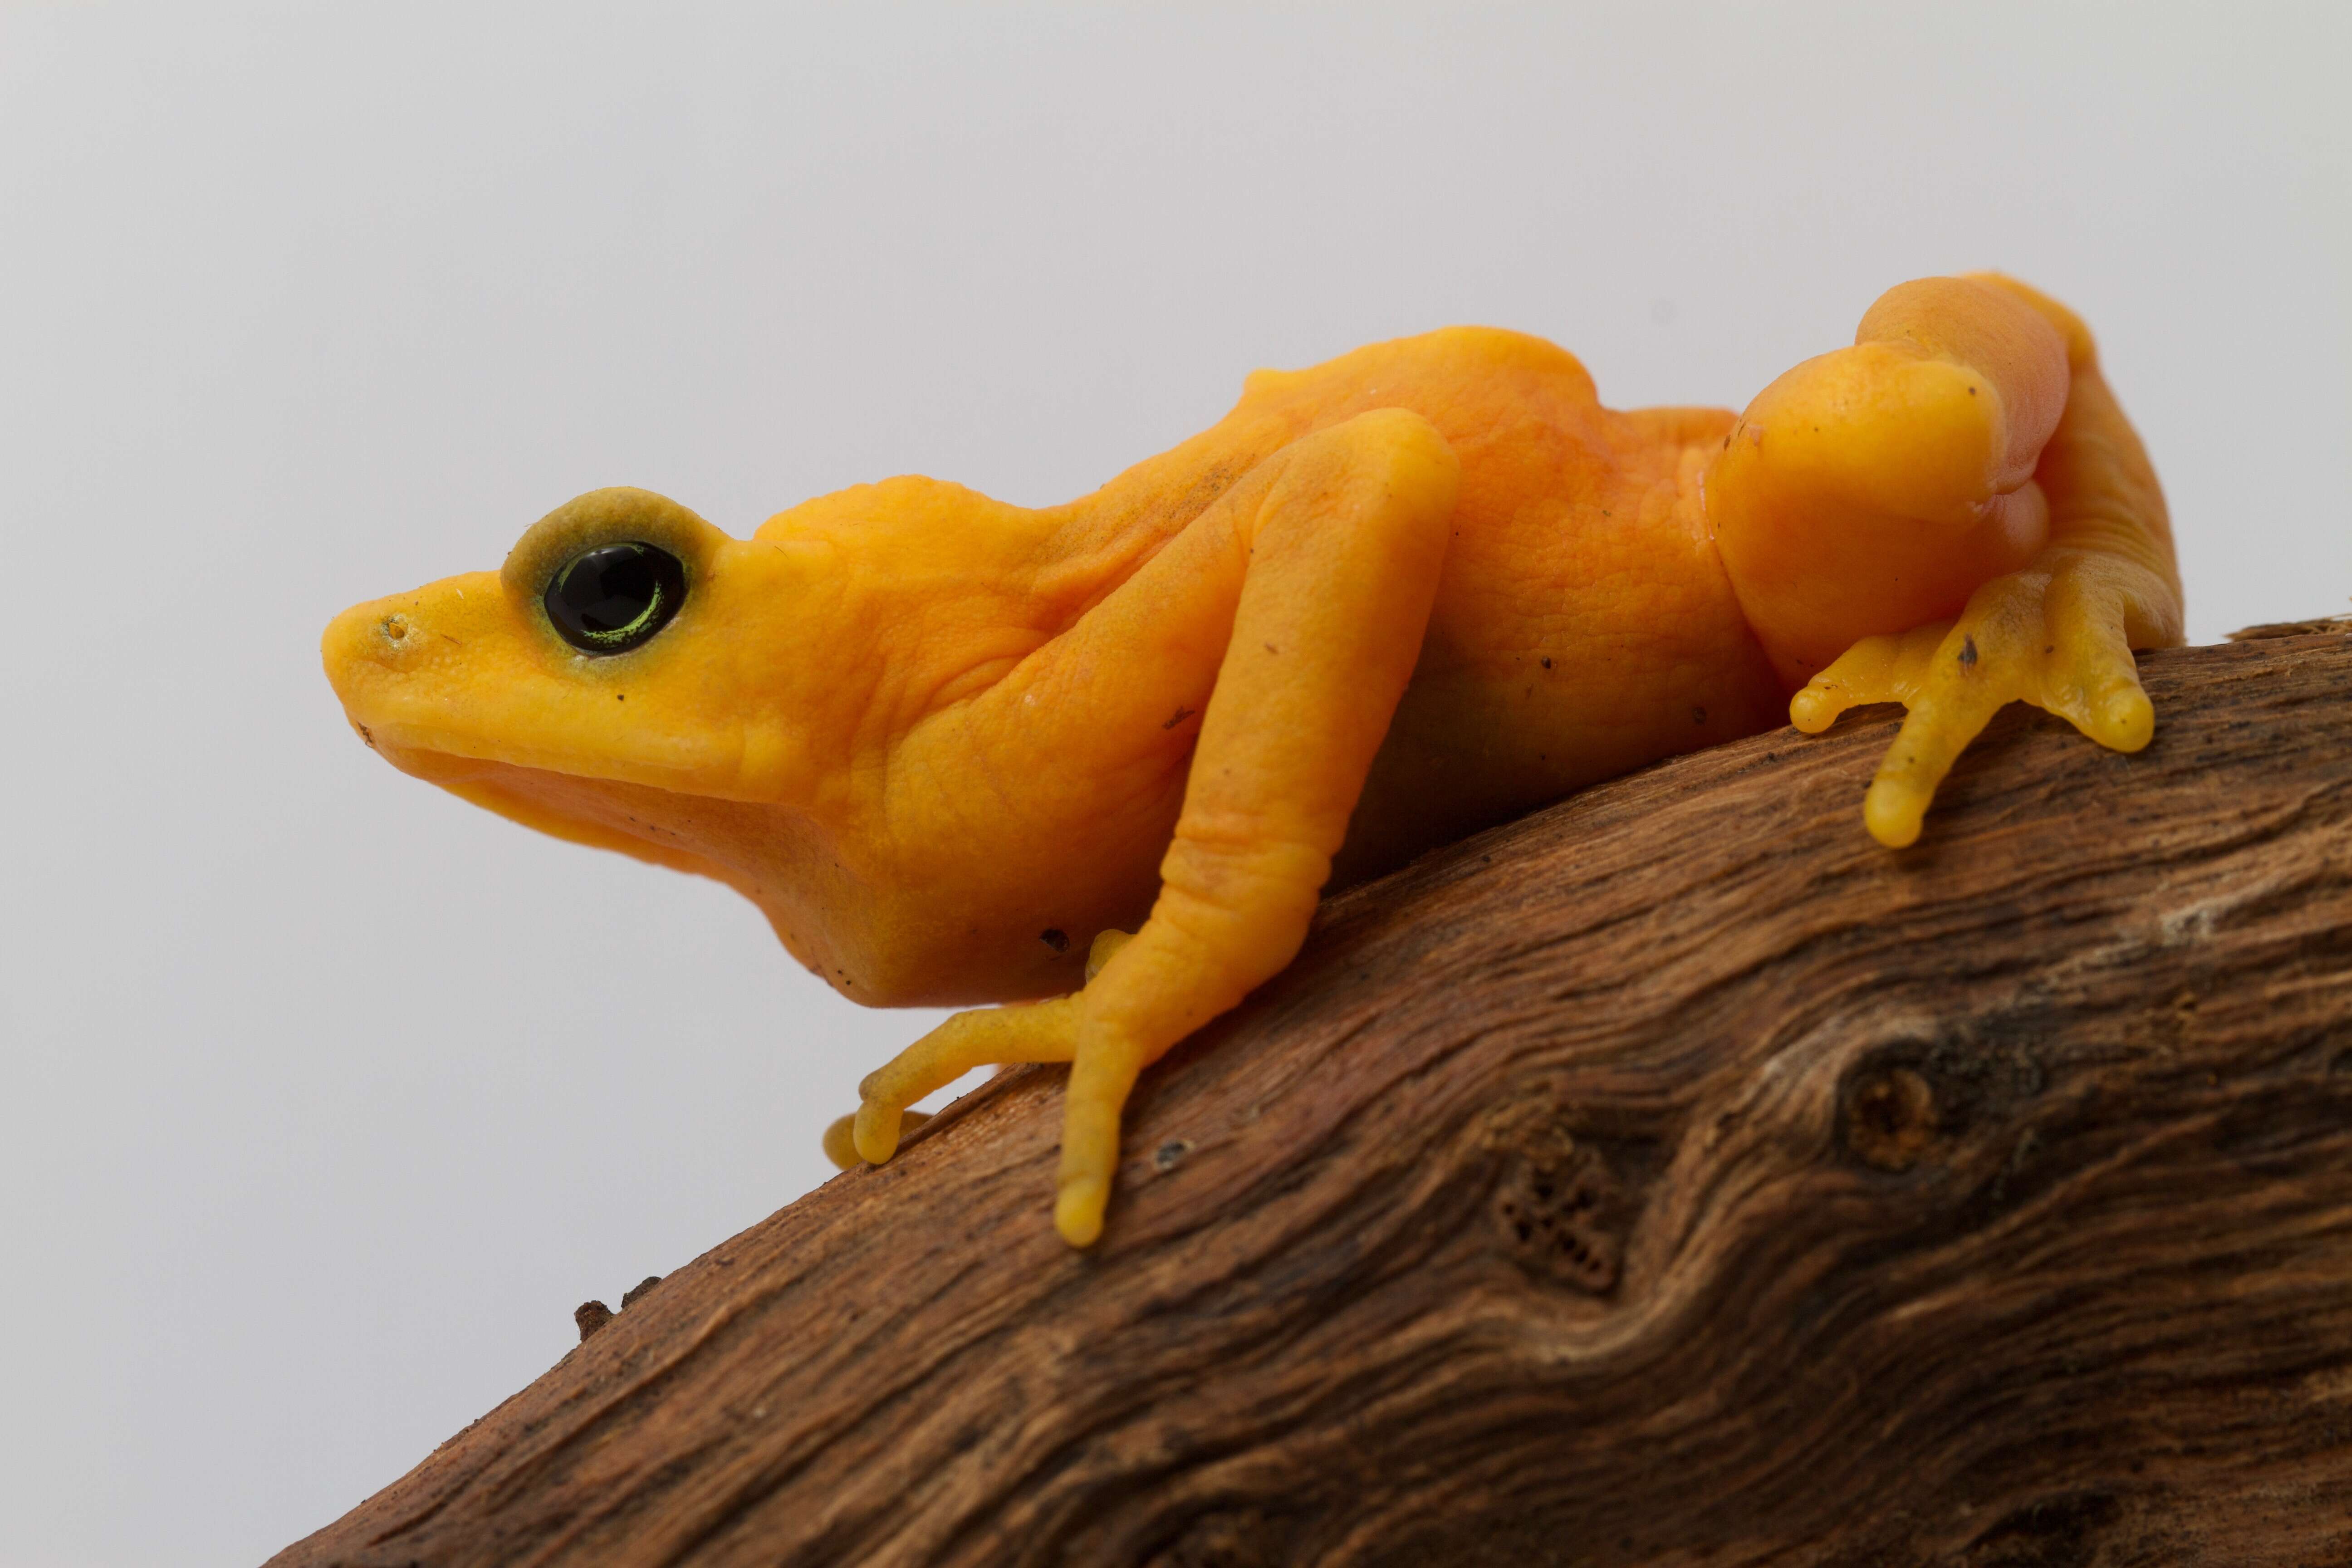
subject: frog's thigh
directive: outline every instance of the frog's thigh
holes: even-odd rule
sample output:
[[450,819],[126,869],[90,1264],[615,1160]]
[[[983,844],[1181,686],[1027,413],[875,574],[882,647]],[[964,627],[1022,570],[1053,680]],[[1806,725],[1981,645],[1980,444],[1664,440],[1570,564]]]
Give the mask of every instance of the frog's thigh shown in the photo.
[[1298,949],[1370,764],[1419,654],[1448,540],[1459,469],[1451,449],[1429,423],[1405,410],[1378,410],[1303,439],[1267,460],[1278,469],[1253,510],[1234,522],[1248,561],[1230,636],[1191,766],[1183,810],[1161,868],[1162,889],[1147,922],[1086,990],[1068,1095],[1056,1207],[1056,1227],[1075,1246],[1096,1239],[1118,1161],[1121,1111],[1139,1069],[1287,964]]

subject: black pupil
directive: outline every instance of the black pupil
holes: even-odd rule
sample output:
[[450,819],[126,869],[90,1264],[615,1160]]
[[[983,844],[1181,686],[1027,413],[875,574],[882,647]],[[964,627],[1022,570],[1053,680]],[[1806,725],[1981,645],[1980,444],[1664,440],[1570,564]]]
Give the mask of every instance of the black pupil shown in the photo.
[[640,645],[659,631],[677,611],[685,595],[685,574],[677,558],[652,544],[632,542],[597,547],[572,559],[553,575],[543,598],[551,622],[568,643],[583,652],[597,655],[619,653]]

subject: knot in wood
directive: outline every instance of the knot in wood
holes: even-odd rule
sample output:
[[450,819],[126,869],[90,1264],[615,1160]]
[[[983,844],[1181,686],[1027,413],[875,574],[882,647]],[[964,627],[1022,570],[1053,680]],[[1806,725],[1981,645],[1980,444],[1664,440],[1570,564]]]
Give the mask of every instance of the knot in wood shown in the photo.
[[1591,1294],[1605,1294],[1616,1285],[1622,1257],[1619,1187],[1600,1152],[1555,1130],[1549,1136],[1528,1140],[1516,1150],[1495,1188],[1491,1209],[1505,1245],[1524,1268],[1557,1279]]
[[1849,1084],[1842,1110],[1843,1141],[1849,1153],[1872,1168],[1891,1172],[1906,1171],[1916,1165],[1937,1141],[1939,1119],[1935,1090],[1927,1079],[1910,1067],[1877,1066],[1858,1073]]

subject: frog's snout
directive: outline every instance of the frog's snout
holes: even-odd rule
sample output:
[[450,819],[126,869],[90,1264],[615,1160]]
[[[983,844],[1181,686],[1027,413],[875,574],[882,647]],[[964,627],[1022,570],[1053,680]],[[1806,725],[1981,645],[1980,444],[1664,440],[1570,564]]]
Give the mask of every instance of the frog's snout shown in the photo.
[[415,666],[429,637],[429,629],[414,609],[395,607],[386,600],[354,606],[335,617],[322,637],[321,654],[327,677],[347,710],[352,710],[363,688],[386,676],[395,676]]
[[464,685],[499,637],[505,607],[494,574],[478,574],[438,583],[414,592],[359,604],[337,616],[324,631],[320,651],[326,675],[354,725],[373,731],[418,704],[437,705]]

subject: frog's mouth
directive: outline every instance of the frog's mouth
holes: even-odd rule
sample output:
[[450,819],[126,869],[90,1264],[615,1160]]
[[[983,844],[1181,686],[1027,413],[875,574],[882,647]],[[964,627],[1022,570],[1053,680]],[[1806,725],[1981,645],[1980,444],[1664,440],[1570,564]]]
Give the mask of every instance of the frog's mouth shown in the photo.
[[616,851],[674,869],[709,877],[757,896],[745,880],[688,841],[687,833],[670,824],[689,813],[697,799],[668,791],[405,745],[379,737],[356,718],[352,724],[373,749],[403,772],[433,784],[477,805],[556,838]]

